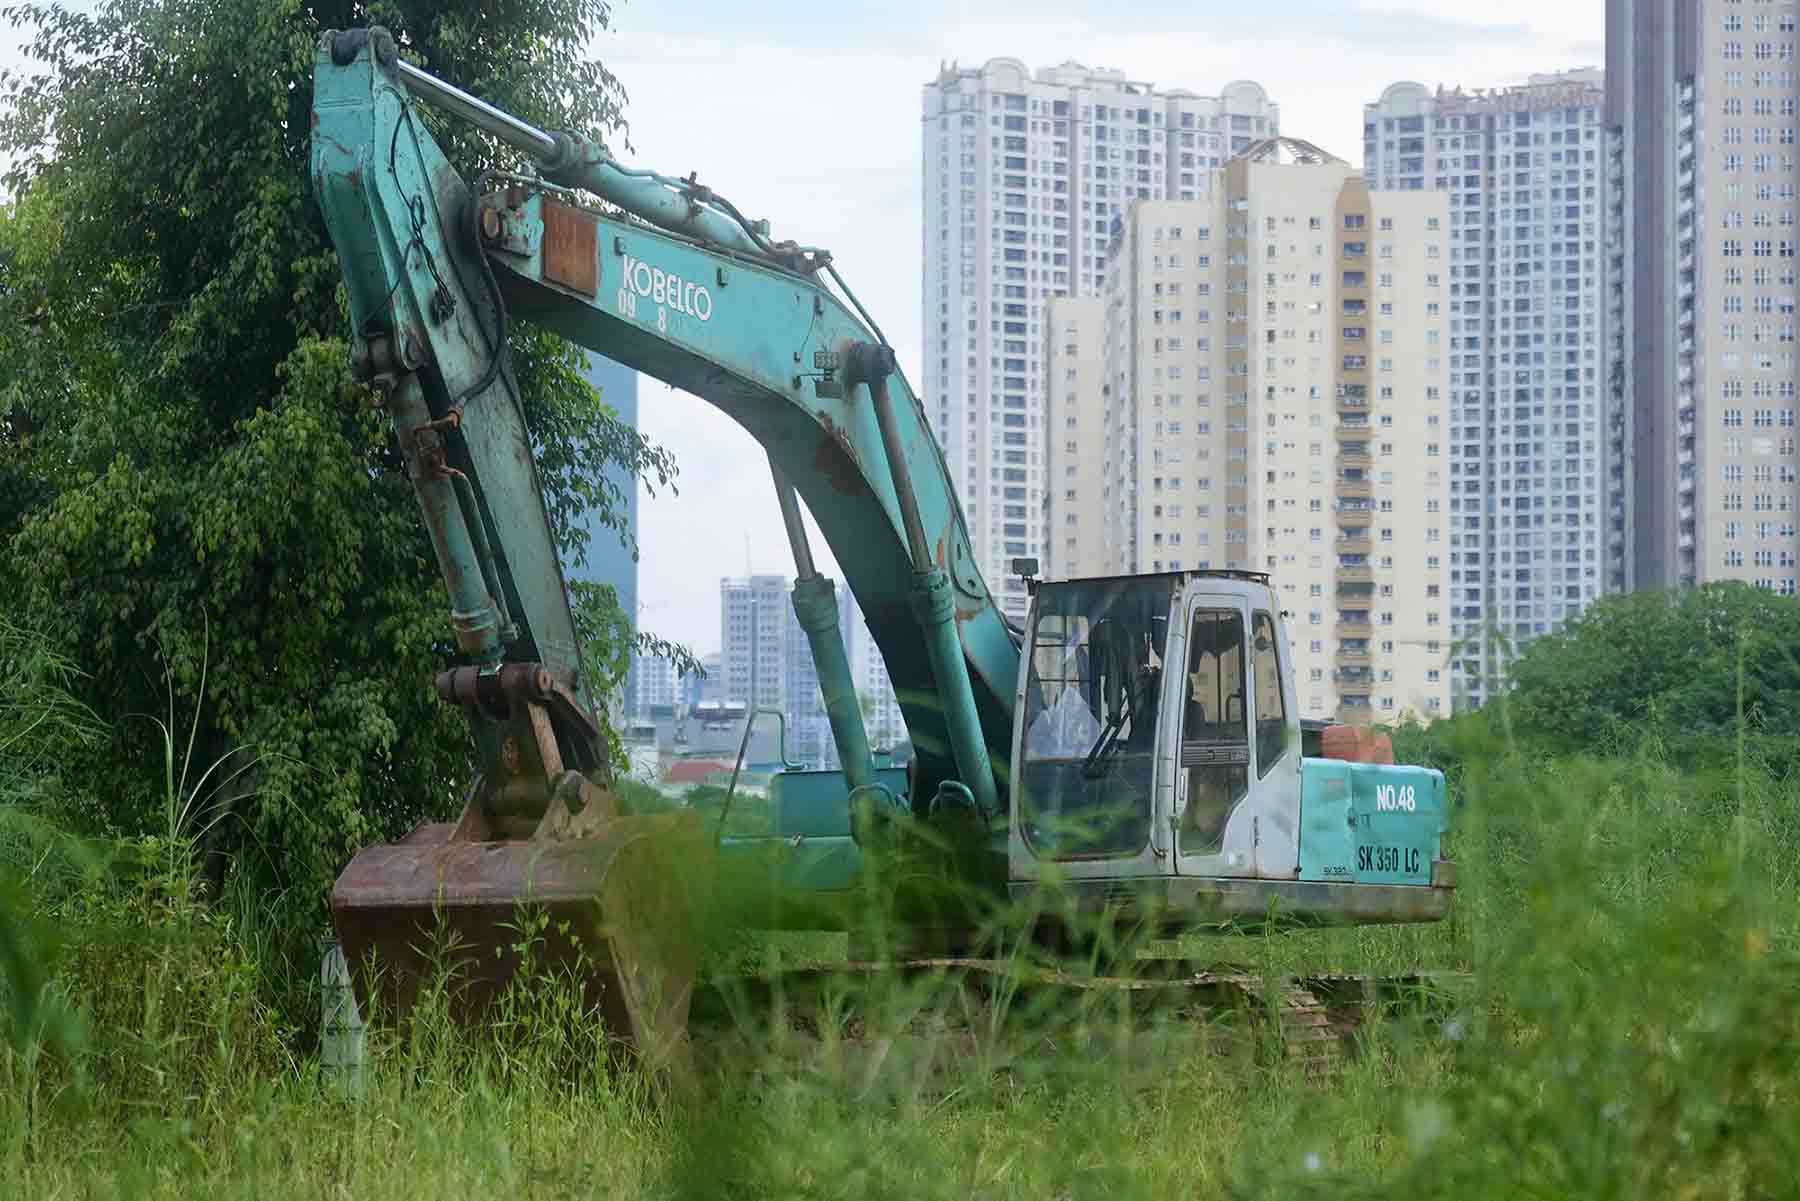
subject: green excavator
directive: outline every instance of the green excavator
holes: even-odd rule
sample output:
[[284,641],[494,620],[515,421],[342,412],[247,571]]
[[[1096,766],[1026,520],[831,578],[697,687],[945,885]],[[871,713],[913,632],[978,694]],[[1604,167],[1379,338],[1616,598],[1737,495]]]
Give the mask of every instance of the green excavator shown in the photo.
[[[905,931],[887,955],[967,955],[992,914],[1029,912],[1032,932],[1106,912],[1172,932],[1268,922],[1410,922],[1442,919],[1454,888],[1442,773],[1421,768],[1323,758],[1298,714],[1289,641],[1269,578],[1250,572],[1197,571],[1039,582],[1023,560],[1032,602],[1023,629],[1011,624],[988,592],[942,452],[888,345],[823,250],[782,241],[701,183],[623,166],[598,141],[536,129],[408,63],[386,29],[325,32],[316,46],[311,178],[349,290],[354,374],[379,388],[445,580],[458,657],[435,679],[439,697],[467,712],[481,765],[458,818],[358,852],[333,888],[331,914],[348,959],[375,967],[381,997],[404,1009],[444,931],[465,950],[467,1012],[479,1013],[516,968],[514,917],[526,902],[550,912],[546,955],[578,960],[611,1029],[654,1059],[682,1044],[695,979],[695,898],[728,894],[734,920],[755,928]],[[769,784],[775,831],[764,838],[722,838],[690,812],[627,813],[617,799],[508,350],[507,323],[520,318],[701,398],[733,417],[766,451],[798,572],[791,600],[811,646],[841,771],[784,771]],[[914,752],[904,769],[882,765],[870,749],[838,625],[835,585],[815,568],[801,503],[825,538],[885,660]],[[529,160],[528,168],[463,180],[418,117],[421,102],[471,122]]]

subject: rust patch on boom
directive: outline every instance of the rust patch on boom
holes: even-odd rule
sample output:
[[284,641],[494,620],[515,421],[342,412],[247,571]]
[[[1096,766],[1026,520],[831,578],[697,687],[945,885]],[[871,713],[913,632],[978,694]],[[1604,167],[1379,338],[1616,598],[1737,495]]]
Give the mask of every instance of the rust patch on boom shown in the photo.
[[599,270],[597,254],[597,219],[571,206],[546,197],[542,206],[543,234],[543,275],[545,279],[592,297],[597,295]]
[[866,490],[847,431],[838,426],[827,414],[819,414],[818,419],[829,439],[820,443],[813,457],[813,465],[834,490],[849,495],[860,495]]

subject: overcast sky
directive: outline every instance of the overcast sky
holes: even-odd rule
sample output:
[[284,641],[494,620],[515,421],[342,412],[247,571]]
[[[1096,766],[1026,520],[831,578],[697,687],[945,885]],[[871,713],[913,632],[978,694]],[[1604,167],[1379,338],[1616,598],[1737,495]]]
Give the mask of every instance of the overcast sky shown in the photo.
[[[1033,70],[1068,60],[1121,70],[1134,79],[1211,94],[1233,79],[1255,79],[1279,105],[1282,130],[1359,164],[1361,108],[1394,81],[1491,86],[1523,81],[1528,74],[1603,64],[1604,7],[1600,0],[1525,0],[1477,5],[1467,0],[1229,0],[1129,0],[1113,4],[1041,0],[1032,4],[873,0],[830,6],[794,0],[685,0],[679,5],[623,0],[593,47],[627,88],[630,152],[613,147],[633,164],[683,176],[693,171],[750,216],[770,219],[774,237],[830,248],[842,273],[897,349],[909,380],[918,383],[921,270],[920,95],[943,60],[974,66],[999,55],[1020,58]],[[649,378],[639,379],[640,427],[672,451],[681,470],[680,495],[641,498],[640,625],[705,653],[719,648],[718,578],[746,571],[793,573],[764,455],[751,437],[703,402]],[[0,58],[12,59],[17,34],[0,30]]]
[[[943,59],[974,66],[999,55],[1020,58],[1033,70],[1067,60],[1120,69],[1139,80],[1211,94],[1235,78],[1254,79],[1280,104],[1282,132],[1310,140],[1354,163],[1361,162],[1361,106],[1396,81],[1492,86],[1524,80],[1530,73],[1603,65],[1604,8],[1600,0],[1518,0],[1498,6],[1436,0],[1281,0],[1277,3],[1147,0],[1102,4],[1047,0],[1028,6],[930,0],[821,6],[777,0],[751,5],[710,0],[663,6],[625,0],[595,48],[626,85],[633,161],[672,174],[694,171],[750,215],[770,218],[775,236],[825,246],[898,351],[910,381],[919,381],[921,204],[920,95]],[[756,571],[793,573],[764,456],[749,435],[698,399],[640,379],[640,427],[673,452],[682,470],[681,494],[641,500],[640,624],[705,652],[719,647],[718,577],[745,571],[746,559]]]

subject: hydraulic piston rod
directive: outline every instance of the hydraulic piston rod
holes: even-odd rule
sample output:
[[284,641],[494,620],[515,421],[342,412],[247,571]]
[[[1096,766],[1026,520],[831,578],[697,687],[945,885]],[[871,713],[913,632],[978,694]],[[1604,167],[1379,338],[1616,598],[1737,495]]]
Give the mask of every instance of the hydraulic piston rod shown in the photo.
[[554,136],[447,83],[399,58],[393,63],[397,73],[410,92],[434,106],[466,120],[510,146],[539,159],[546,159],[557,152],[557,142]]
[[548,133],[396,57],[392,65],[409,92],[421,100],[461,118],[536,160],[546,179],[562,185],[583,188],[653,224],[741,253],[792,268],[796,255],[779,253],[760,234],[753,234],[745,222],[703,202],[711,193],[690,181],[667,180],[653,172],[626,168],[601,143],[570,133]]
[[970,675],[955,625],[954,603],[948,573],[934,561],[924,527],[886,377],[896,370],[892,348],[863,342],[852,347],[847,374],[851,382],[865,384],[873,404],[905,530],[912,564],[911,605],[926,639],[931,666],[944,707],[956,767],[978,810],[986,817],[999,812],[997,788],[974,697]]
[[797,619],[808,638],[828,719],[846,778],[854,793],[874,783],[873,761],[839,626],[835,584],[817,572],[792,484],[771,459],[776,493],[796,562],[797,579],[791,596]]

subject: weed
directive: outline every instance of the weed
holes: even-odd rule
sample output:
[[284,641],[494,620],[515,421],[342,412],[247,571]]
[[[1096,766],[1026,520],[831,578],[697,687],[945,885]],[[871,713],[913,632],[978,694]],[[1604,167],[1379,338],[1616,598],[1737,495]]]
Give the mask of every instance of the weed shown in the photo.
[[[0,1055],[0,1171],[24,1195],[261,1196],[327,1192],[382,1196],[979,1197],[1261,1197],[1768,1196],[1783,1194],[1800,1142],[1791,1114],[1800,1086],[1790,1050],[1800,1032],[1800,782],[1773,776],[1752,756],[1712,756],[1709,768],[1672,765],[1656,738],[1614,746],[1609,757],[1547,757],[1506,736],[1456,745],[1460,889],[1451,919],[1436,925],[1151,939],[1115,925],[1073,939],[1087,966],[1142,956],[1236,972],[1257,982],[1244,1006],[1199,1017],[1162,1004],[1040,989],[1027,974],[994,982],[952,972],[871,983],[850,969],[843,935],[747,939],[710,955],[708,973],[803,967],[797,982],[736,988],[710,1016],[697,1090],[660,1098],[620,1064],[578,970],[546,961],[551,917],[526,904],[507,931],[521,970],[474,1032],[453,1019],[455,946],[431,947],[435,966],[404,1022],[373,1015],[363,1093],[352,1099],[324,1090],[305,1044],[277,1030],[262,997],[283,971],[289,916],[242,891],[204,899],[162,835],[123,850],[110,873],[44,868],[29,897],[66,941],[51,979],[91,1036],[75,1051],[34,1042]],[[1267,1012],[1290,977],[1332,970],[1387,975],[1427,969],[1459,972],[1468,984],[1431,1008],[1396,1000],[1356,1028],[1329,1083],[1310,1078],[1269,1045]],[[1042,957],[992,931],[980,952],[1026,963]],[[899,934],[874,922],[858,936],[878,946]],[[182,813],[196,789],[177,785]]]

